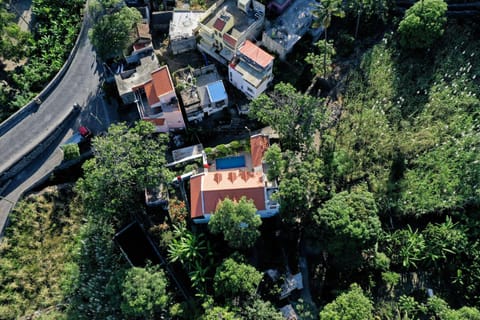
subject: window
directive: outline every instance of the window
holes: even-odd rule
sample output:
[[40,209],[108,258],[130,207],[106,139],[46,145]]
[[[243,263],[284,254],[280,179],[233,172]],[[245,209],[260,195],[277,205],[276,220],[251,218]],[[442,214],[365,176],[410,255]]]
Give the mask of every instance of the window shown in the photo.
[[254,92],[254,90],[249,87],[247,87],[247,91],[248,91],[253,94]]

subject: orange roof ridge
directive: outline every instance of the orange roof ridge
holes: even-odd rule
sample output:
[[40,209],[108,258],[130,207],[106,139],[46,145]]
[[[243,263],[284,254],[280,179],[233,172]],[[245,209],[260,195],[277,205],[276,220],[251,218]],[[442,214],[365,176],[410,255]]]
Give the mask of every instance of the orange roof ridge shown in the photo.
[[273,61],[274,57],[259,47],[249,40],[246,40],[244,44],[240,49],[240,52],[247,57],[255,62],[259,65],[264,68]]

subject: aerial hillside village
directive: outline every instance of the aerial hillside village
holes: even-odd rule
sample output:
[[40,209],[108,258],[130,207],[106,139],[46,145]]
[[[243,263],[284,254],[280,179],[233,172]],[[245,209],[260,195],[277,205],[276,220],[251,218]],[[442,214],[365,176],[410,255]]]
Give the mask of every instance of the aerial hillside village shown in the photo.
[[[175,8],[171,11],[151,12],[149,6],[142,7],[139,1],[127,1],[127,5],[138,6],[144,18],[142,22],[137,24],[135,34],[136,39],[130,54],[123,62],[114,67],[114,78],[123,104],[136,104],[141,119],[154,123],[158,132],[170,132],[184,129],[186,125],[183,119],[187,122],[197,122],[208,116],[234,105],[240,114],[248,114],[245,101],[240,105],[228,97],[227,84],[239,91],[249,100],[256,98],[271,86],[273,79],[274,53],[283,60],[307,31],[319,37],[322,28],[312,28],[313,16],[313,1],[297,1],[291,6],[288,0],[279,5],[275,0],[271,2],[271,11],[278,15],[271,20],[266,20],[266,7],[256,0],[245,1],[223,0],[214,3],[205,11],[195,11],[182,8]],[[196,69],[189,65],[180,70],[170,70],[168,64],[161,67],[154,49],[152,35],[149,30],[164,31],[168,34],[167,55],[173,55],[172,59],[182,61],[182,54],[197,50],[203,57],[203,64]]]
[[0,289],[0,320],[20,319],[325,320],[480,320],[480,40],[480,2],[471,0],[0,0]]
[[[251,201],[258,215],[265,220],[278,214],[280,206],[275,194],[278,190],[278,182],[267,178],[268,167],[263,158],[272,141],[278,140],[278,136],[270,127],[251,131],[247,117],[249,102],[272,88],[275,58],[284,60],[296,44],[308,31],[315,40],[322,34],[322,27],[313,28],[313,0],[283,1],[273,0],[266,6],[255,0],[220,0],[211,4],[205,11],[189,10],[189,4],[184,4],[169,11],[151,11],[151,6],[143,6],[142,1],[127,1],[127,5],[139,8],[144,20],[135,26],[135,40],[131,52],[123,61],[117,62],[111,67],[121,104],[135,106],[141,119],[155,125],[156,132],[173,134],[173,149],[171,161],[166,167],[173,168],[197,162],[198,166],[193,171],[181,172],[172,182],[186,205],[190,221],[194,225],[207,224],[221,202],[226,199],[237,201],[244,199]],[[211,125],[211,118],[222,112],[234,113],[232,119],[237,119],[248,132],[245,148],[230,148],[230,153],[222,153],[214,146],[205,149],[203,145],[184,146],[180,133],[191,125]],[[168,209],[169,195],[168,188],[163,184],[155,188],[145,189],[145,200],[148,207]],[[303,290],[302,273],[292,274],[286,264],[285,282],[279,297],[284,300],[296,289]],[[159,51],[154,48],[155,37],[160,32],[166,34],[166,40],[161,45],[167,48],[161,54],[170,56],[166,64],[159,62]],[[279,310],[285,319],[298,319],[291,304],[285,303]],[[181,57],[192,52],[200,56],[200,64],[192,65]],[[269,269],[270,281],[279,281],[279,270]],[[234,120],[224,126],[229,130],[235,131]],[[122,230],[118,235],[120,244],[122,235],[129,230]],[[270,14],[267,20],[267,9]]]
[[[182,132],[191,122],[197,124],[215,113],[228,110],[241,117],[248,114],[248,101],[257,97],[270,88],[273,80],[274,54],[283,60],[307,31],[319,36],[322,28],[312,28],[313,16],[313,4],[312,0],[270,2],[269,10],[276,15],[267,20],[265,5],[255,0],[219,0],[204,11],[175,8],[171,11],[152,11],[140,1],[127,1],[127,5],[139,8],[144,20],[135,26],[135,40],[130,55],[115,65],[114,80],[123,105],[136,105],[140,119],[153,123],[157,132],[168,133]],[[190,212],[194,222],[207,222],[219,201],[228,198],[237,200],[244,196],[253,200],[260,215],[271,216],[278,212],[278,204],[270,198],[274,191],[262,168],[262,156],[269,144],[269,136],[261,133],[253,134],[249,128],[251,154],[247,154],[247,160],[224,168],[209,164],[203,151],[203,173],[197,173],[190,178]],[[183,54],[197,50],[204,65],[195,68],[189,65],[171,72],[168,64],[160,65],[153,44],[155,40],[149,30],[163,30],[168,34],[167,54],[181,61]],[[240,92],[246,99],[240,99],[242,105],[233,100]],[[168,29],[164,19],[170,19]],[[233,94],[230,100],[228,92]],[[182,159],[175,159],[178,164]],[[207,196],[215,192],[215,196]]]

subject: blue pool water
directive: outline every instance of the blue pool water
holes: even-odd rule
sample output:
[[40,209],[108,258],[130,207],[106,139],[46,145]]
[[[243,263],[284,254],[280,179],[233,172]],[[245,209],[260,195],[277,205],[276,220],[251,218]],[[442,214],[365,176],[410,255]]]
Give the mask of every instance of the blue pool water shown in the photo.
[[245,167],[245,158],[242,154],[242,156],[228,157],[216,159],[216,169],[225,169],[238,168]]

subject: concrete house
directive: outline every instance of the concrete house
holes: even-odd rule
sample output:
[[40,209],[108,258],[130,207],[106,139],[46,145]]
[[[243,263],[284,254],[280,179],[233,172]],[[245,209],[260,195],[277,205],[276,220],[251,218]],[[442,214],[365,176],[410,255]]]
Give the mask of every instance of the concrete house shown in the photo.
[[168,67],[168,66],[159,67],[155,55],[152,53],[148,55],[140,55],[136,64],[129,64],[130,68],[116,75],[115,79],[120,96],[125,104],[136,103],[141,120],[152,122],[155,126],[157,132],[167,132],[185,129],[185,125]]
[[274,57],[269,54],[248,40],[239,48],[237,55],[229,64],[228,69],[229,80],[235,87],[241,91],[250,99],[254,99],[264,92],[273,78],[273,72],[272,74]]
[[231,60],[235,54],[240,44],[247,40],[258,36],[262,30],[265,17],[265,6],[259,2],[254,0],[220,0],[206,11],[200,21],[197,29],[200,40],[198,44],[199,50],[209,55],[221,63],[227,65]]
[[228,106],[228,96],[222,80],[217,71],[215,65],[209,65],[198,69],[185,68],[180,70],[175,73],[175,81],[180,92],[180,96],[188,121],[201,121],[205,115],[210,115],[220,111]]
[[169,39],[170,49],[173,54],[177,54],[185,52],[196,49],[196,39],[194,31],[198,26],[198,22],[203,15],[203,11],[174,11],[172,15],[172,21],[170,22],[169,35]]
[[[244,196],[248,199],[253,200],[258,214],[263,218],[274,216],[279,212],[279,204],[271,196],[279,189],[267,181],[263,166],[263,156],[269,145],[268,136],[259,134],[252,136],[250,140],[251,146],[251,154],[247,157],[245,154],[242,161],[241,156],[219,159],[216,160],[216,164],[210,167],[205,171],[190,178],[190,213],[194,223],[200,224],[207,223],[214,212],[218,203],[226,198],[237,200]],[[222,166],[220,166],[219,160],[221,160]]]
[[287,54],[291,52],[296,43],[309,31],[315,39],[317,37],[323,32],[322,28],[311,29],[313,18],[312,12],[314,9],[315,0],[296,0],[290,5],[286,11],[272,22],[266,25],[262,35],[262,45],[266,47],[269,51],[278,54],[281,60],[285,60]]

